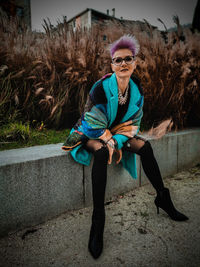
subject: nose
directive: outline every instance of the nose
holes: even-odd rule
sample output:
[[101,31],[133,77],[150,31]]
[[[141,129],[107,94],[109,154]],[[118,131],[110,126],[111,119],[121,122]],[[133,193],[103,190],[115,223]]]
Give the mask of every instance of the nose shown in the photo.
[[126,64],[125,59],[123,59],[121,65],[121,66],[126,65],[127,65],[127,62]]

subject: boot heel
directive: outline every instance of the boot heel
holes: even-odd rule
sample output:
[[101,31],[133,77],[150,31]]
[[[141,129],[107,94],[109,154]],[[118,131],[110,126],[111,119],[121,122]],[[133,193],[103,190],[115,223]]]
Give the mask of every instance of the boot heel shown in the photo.
[[188,217],[176,210],[176,209],[174,206],[170,196],[169,189],[167,188],[162,189],[164,190],[159,191],[157,196],[154,202],[157,208],[157,214],[159,214],[159,208],[163,209],[169,216],[172,220],[179,221],[183,221],[188,220]]

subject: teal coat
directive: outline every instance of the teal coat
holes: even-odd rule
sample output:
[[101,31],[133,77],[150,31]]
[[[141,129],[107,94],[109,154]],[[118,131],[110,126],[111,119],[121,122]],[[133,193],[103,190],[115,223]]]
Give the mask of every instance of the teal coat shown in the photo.
[[[107,99],[106,109],[105,111],[107,118],[107,129],[111,126],[115,119],[117,114],[118,104],[118,88],[117,81],[115,73],[110,76],[102,81],[103,88]],[[133,81],[132,76],[129,83],[130,87],[130,97],[129,106],[127,112],[123,118],[120,123],[125,122],[136,117],[137,117],[137,121],[136,125],[140,126],[141,119],[143,114],[142,110],[143,104],[144,99],[141,87]],[[137,178],[136,160],[136,156],[133,152],[123,151],[122,158],[121,162],[124,168],[131,174],[132,178]],[[71,154],[75,161],[76,161],[87,166],[90,165],[92,154],[83,148],[82,144],[69,151]],[[118,150],[122,148],[124,143],[129,139],[126,135],[117,134],[112,136],[117,142],[118,146]],[[90,92],[95,88],[96,84],[95,83]],[[71,134],[74,130],[74,127],[70,132]],[[139,130],[139,126],[137,132],[137,134]],[[82,128],[79,129],[82,130]]]

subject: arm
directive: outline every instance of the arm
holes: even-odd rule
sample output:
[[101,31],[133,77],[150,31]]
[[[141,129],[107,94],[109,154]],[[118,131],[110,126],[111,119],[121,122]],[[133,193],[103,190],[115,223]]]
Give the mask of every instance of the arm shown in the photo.
[[88,98],[85,108],[84,112],[81,119],[82,128],[84,135],[91,139],[100,139],[106,142],[113,136],[107,128],[108,127],[107,108],[107,99],[101,81],[97,81],[99,82],[95,83],[90,92]]
[[122,148],[124,143],[130,138],[134,137],[139,131],[141,121],[143,114],[143,109],[142,111],[143,105],[143,101],[142,99],[140,107],[136,114],[133,114],[131,118],[126,122],[121,124],[118,126],[111,129],[111,131],[113,134],[113,138],[116,142],[116,145],[117,149],[121,149]]

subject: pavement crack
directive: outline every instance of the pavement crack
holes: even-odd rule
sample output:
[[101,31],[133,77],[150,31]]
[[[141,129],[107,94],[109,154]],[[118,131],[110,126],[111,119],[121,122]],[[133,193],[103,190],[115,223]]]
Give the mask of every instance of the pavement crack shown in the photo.
[[29,230],[28,230],[23,234],[21,238],[23,239],[21,240],[25,239],[26,236],[30,234],[32,234],[40,229],[31,229]]

